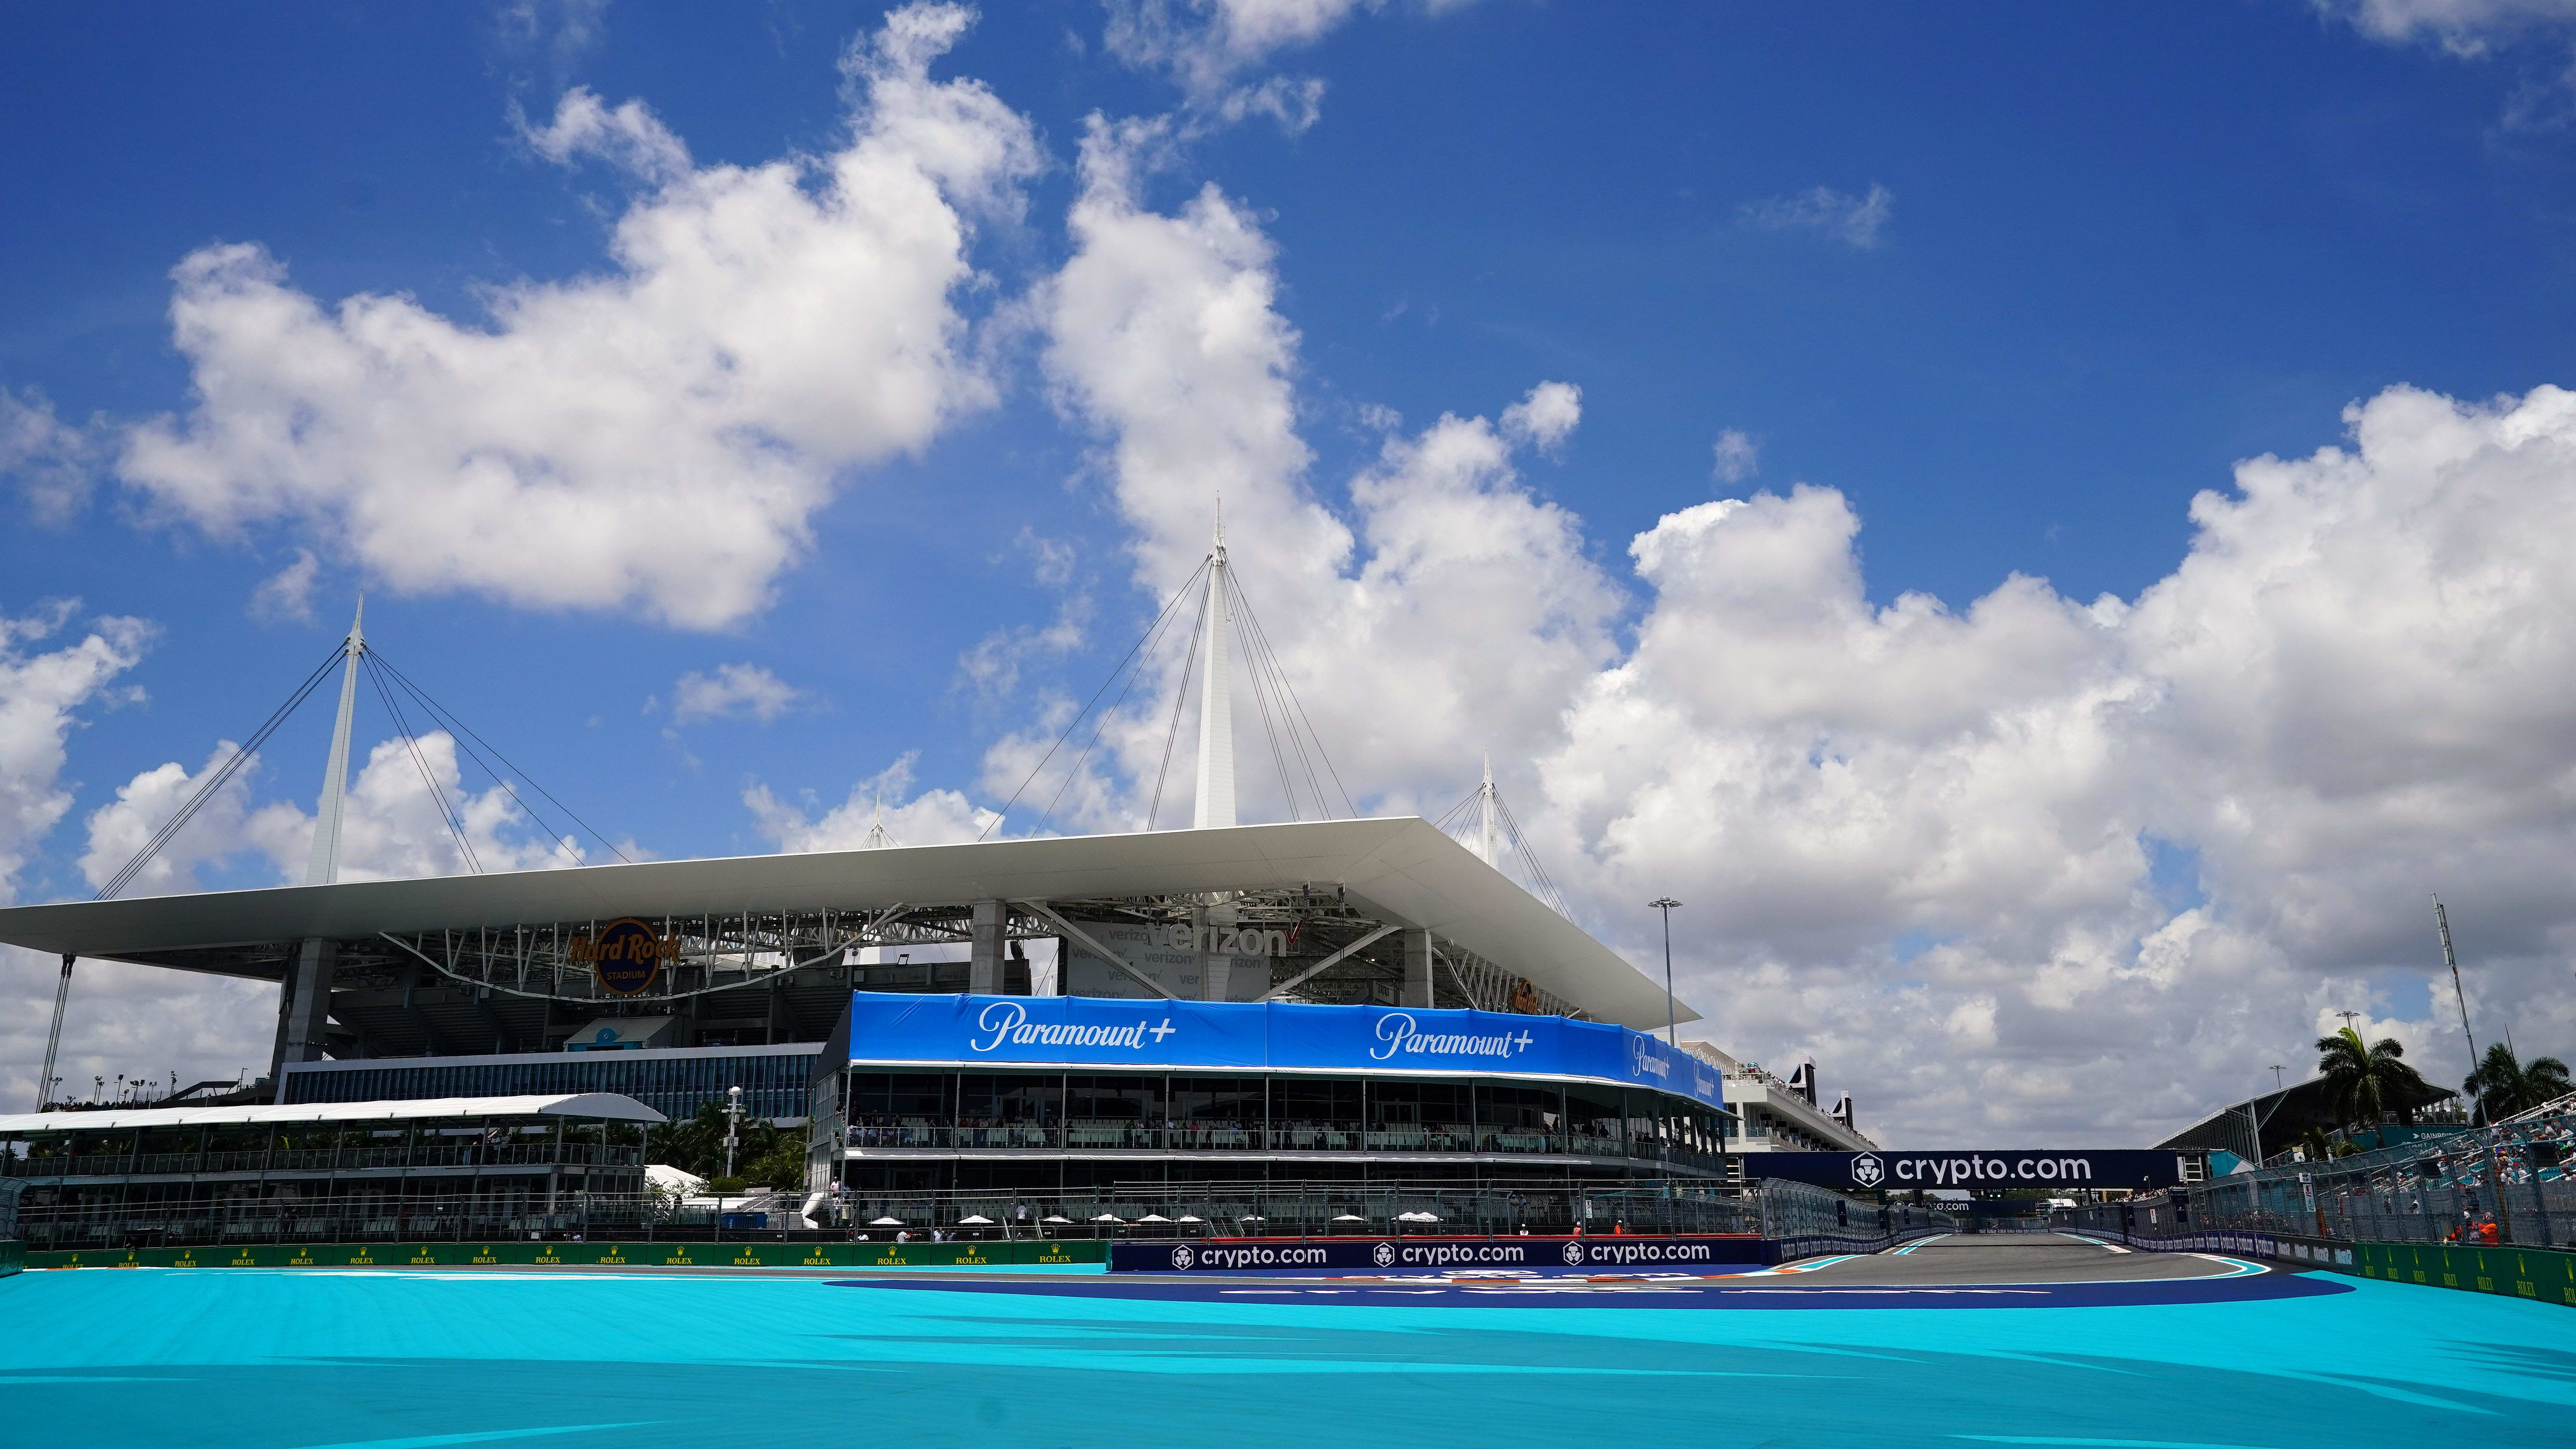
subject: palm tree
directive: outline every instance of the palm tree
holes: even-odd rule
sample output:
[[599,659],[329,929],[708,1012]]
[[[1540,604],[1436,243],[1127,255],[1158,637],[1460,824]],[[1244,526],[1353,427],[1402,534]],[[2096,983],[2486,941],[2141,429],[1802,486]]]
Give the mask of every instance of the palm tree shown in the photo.
[[2543,1056],[2526,1063],[2519,1062],[2509,1044],[2492,1043],[2477,1067],[2464,1081],[2464,1089],[2477,1103],[2486,1121],[2494,1122],[2541,1105],[2576,1090],[2565,1063],[2556,1058]]
[[2349,1026],[2318,1041],[2320,1075],[2324,1078],[2329,1106],[2349,1128],[2366,1122],[2374,1127],[2375,1145],[2386,1145],[2376,1130],[2387,1114],[2393,1111],[2410,1124],[2414,1105],[2431,1090],[2417,1071],[2402,1061],[2403,1045],[2391,1037],[2367,1045],[2354,1029]]

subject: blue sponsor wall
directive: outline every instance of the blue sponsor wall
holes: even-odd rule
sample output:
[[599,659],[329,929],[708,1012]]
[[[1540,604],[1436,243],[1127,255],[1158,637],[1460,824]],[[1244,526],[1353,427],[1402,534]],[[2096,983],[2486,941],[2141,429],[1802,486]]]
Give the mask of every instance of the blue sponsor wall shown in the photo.
[[1779,1260],[1769,1241],[1749,1236],[1595,1237],[1389,1237],[1384,1238],[1169,1240],[1110,1244],[1111,1272],[1222,1274],[1287,1270],[1356,1270],[1385,1272],[1514,1271],[1545,1273],[1615,1270],[1695,1273],[1744,1272]]
[[1723,1110],[1722,1084],[1715,1068],[1646,1034],[1621,1027],[1556,1017],[1444,1009],[1064,997],[1020,997],[855,992],[850,1021],[850,1059],[854,1065],[1049,1066],[1119,1069],[1313,1070],[1351,1073],[1519,1075],[1583,1079],[1666,1091]]

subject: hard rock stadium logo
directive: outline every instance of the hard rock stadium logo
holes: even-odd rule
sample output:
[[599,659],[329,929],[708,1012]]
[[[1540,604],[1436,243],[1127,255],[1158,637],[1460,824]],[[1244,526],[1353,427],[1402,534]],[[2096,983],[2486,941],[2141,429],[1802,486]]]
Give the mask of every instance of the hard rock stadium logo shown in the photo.
[[678,958],[681,943],[677,936],[659,934],[643,920],[624,917],[600,927],[591,935],[576,939],[570,946],[573,962],[591,965],[601,988],[612,995],[630,997],[646,993],[656,984],[663,962]]

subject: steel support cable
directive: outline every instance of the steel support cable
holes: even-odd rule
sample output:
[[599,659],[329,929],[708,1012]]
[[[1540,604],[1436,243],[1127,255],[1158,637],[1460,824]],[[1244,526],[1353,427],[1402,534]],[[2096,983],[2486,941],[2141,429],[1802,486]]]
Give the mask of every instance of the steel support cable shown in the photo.
[[94,899],[107,900],[119,893],[193,819],[196,814],[242,770],[276,729],[297,709],[347,653],[344,641],[316,668],[262,724],[252,736],[201,783],[177,812],[152,834],[144,846],[99,889]]
[[[517,766],[463,722],[455,713],[437,702],[400,670],[385,660],[380,650],[370,647],[368,658],[384,670],[408,693],[417,698],[431,715],[455,731],[461,739],[469,739],[481,746],[510,771],[527,780],[529,785],[583,829],[588,831],[624,863],[634,863],[616,844],[543,787],[531,774]],[[517,800],[518,794],[496,770],[491,772]],[[529,813],[533,819],[536,814],[531,807]]]
[[[1265,651],[1257,620],[1238,587],[1232,595],[1237,605],[1237,637],[1243,644],[1250,680],[1292,820],[1301,819],[1295,782],[1287,758],[1289,749],[1296,751],[1321,818],[1331,814],[1288,711],[1288,694],[1274,660]],[[1289,737],[1288,749],[1283,749],[1279,737],[1283,728]],[[1272,720],[1274,702],[1280,719],[1275,726]]]
[[1069,767],[1055,794],[1033,828],[1042,830],[1096,748],[1109,720],[1114,717],[1143,676],[1154,655],[1154,629],[1131,654],[1135,661],[1133,668],[1126,671],[1128,681],[1110,705],[1096,716],[1094,733],[1081,753]]
[[1502,796],[1496,791],[1495,800],[1497,810],[1516,851],[1540,888],[1543,895],[1562,915],[1566,913],[1561,893],[1530,847],[1516,817]]
[[[1195,571],[1165,605],[1154,621],[1077,715],[1071,720],[992,821],[979,833],[977,840],[982,840],[996,828],[1090,710],[1126,670],[1127,664],[1158,632],[1165,619],[1188,593],[1197,576]],[[1204,571],[1208,564],[1203,561],[1199,570]]]
[[1203,596],[1185,655],[1184,670],[1175,693],[1172,713],[1144,828],[1151,832],[1159,812],[1159,804],[1167,781],[1169,764],[1176,745],[1178,728],[1189,693],[1189,686],[1201,653],[1200,646],[1209,615],[1209,600]]
[[[1250,622],[1253,637],[1268,667],[1277,680],[1282,693],[1302,725],[1305,739],[1312,742],[1315,754],[1321,759],[1337,790],[1343,798],[1347,815],[1357,817],[1356,808],[1320,740],[1300,700],[1288,685],[1266,631],[1248,604],[1244,603],[1241,615]],[[1244,597],[1239,587],[1233,596],[1241,603]],[[1316,786],[1319,803],[1322,797],[1319,780]],[[1329,817],[1329,808],[1318,812]]]
[[[1244,611],[1260,661],[1280,699],[1283,722],[1289,720],[1292,706],[1298,718],[1303,718],[1303,710],[1263,626],[1247,601]],[[1289,738],[1315,798],[1319,817],[1330,818],[1332,812],[1314,768],[1314,757],[1323,757],[1328,772],[1332,768],[1310,719],[1301,733],[1292,722],[1288,725]],[[1357,814],[1345,791],[1345,806],[1349,814]],[[1312,744],[1312,758],[1307,751]],[[1242,599],[1239,587],[1236,597]]]
[[[1249,672],[1256,705],[1283,789],[1283,795],[1292,822],[1302,818],[1286,753],[1282,748],[1279,735],[1280,726],[1289,723],[1284,719],[1286,704],[1284,698],[1278,702],[1282,719],[1275,724],[1272,717],[1272,704],[1264,675],[1242,620],[1248,613],[1237,590],[1234,595],[1238,608],[1237,637],[1243,644],[1247,659],[1253,666]],[[1317,801],[1319,816],[1326,814],[1319,791]]]
[[393,719],[430,796],[459,848],[461,857],[471,873],[481,874],[482,870],[459,815],[428,765],[407,719],[377,671],[370,669],[364,672]]
[[407,681],[397,674],[394,678],[397,686],[412,696],[433,722],[450,728],[452,741],[470,758],[548,835],[552,848],[563,853],[577,866],[583,863],[581,856],[565,840],[566,832],[559,831],[517,792],[510,780],[497,769],[456,732],[462,727],[440,716],[444,713]]
[[[1320,753],[1320,743],[1309,739],[1310,731],[1300,731],[1292,708],[1296,697],[1257,617],[1238,589],[1235,595],[1245,622],[1238,630],[1250,629],[1247,650],[1255,659],[1256,701],[1264,699],[1263,683],[1267,684],[1265,710],[1275,709],[1279,718],[1278,736],[1274,738],[1273,749],[1291,804],[1292,819],[1297,817],[1294,776],[1301,775],[1318,819],[1329,819],[1334,814],[1314,766],[1314,755]],[[1284,751],[1278,740],[1285,738]]]
[[1450,824],[1479,799],[1482,793],[1481,786],[1442,815],[1432,821],[1434,827],[1453,834]]

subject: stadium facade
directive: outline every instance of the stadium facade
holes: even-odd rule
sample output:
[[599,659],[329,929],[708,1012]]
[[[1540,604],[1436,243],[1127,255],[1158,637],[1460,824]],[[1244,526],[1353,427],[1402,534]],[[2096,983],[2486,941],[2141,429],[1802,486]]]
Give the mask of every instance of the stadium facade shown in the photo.
[[[1419,818],[1294,823],[374,882],[25,907],[0,912],[0,940],[54,953],[282,983],[278,1096],[284,1104],[613,1092],[677,1118],[741,1085],[754,1113],[805,1121],[851,1187],[1053,1188],[1111,1181],[1414,1179],[1721,1175],[1726,1129],[1720,1073],[1640,1029],[1664,1022],[1666,993],[1475,853]],[[329,1004],[314,1060],[294,1054],[298,967],[320,957]],[[1032,994],[1024,967],[1031,942],[1058,963],[1054,981],[1092,994]],[[872,955],[962,947],[961,961],[889,970]]]
[[[888,1191],[1059,1191],[1109,1184],[1722,1180],[1730,1117],[1719,1069],[1651,1035],[1697,1015],[1499,868],[1498,802],[1487,779],[1479,850],[1418,817],[1236,823],[1228,638],[1237,605],[1221,535],[1206,564],[1196,796],[1191,829],[357,882],[339,881],[338,851],[356,678],[368,647],[353,623],[305,886],[0,909],[0,941],[59,956],[65,996],[84,957],[278,984],[281,999],[267,1096],[282,1107],[461,1098],[614,1095],[675,1119],[739,1093],[751,1114],[808,1126],[816,1186]],[[38,1110],[54,1089],[50,1044]]]

